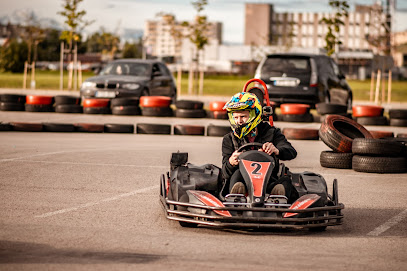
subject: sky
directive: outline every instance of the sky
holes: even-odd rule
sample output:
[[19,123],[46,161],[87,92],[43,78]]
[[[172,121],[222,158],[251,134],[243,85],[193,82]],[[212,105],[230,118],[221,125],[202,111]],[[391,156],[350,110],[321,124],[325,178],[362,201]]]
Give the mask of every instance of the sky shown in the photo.
[[[85,10],[87,13],[84,18],[89,21],[94,21],[91,25],[86,28],[85,32],[92,33],[101,29],[101,27],[110,32],[122,34],[125,29],[137,29],[144,30],[145,20],[158,20],[157,14],[161,12],[172,13],[178,21],[192,20],[196,13],[192,5],[193,0],[85,0],[79,4],[79,10]],[[273,4],[275,12],[330,12],[331,10],[326,0],[208,0],[208,4],[201,13],[207,16],[209,21],[219,22],[223,23],[223,41],[227,43],[243,44],[244,36],[244,19],[245,3],[266,3]],[[63,10],[63,6],[64,0],[0,0],[0,21],[4,23],[11,19],[12,23],[21,12],[33,11],[38,18],[43,20],[45,24],[56,26],[60,28],[64,28],[64,18],[57,13]],[[397,0],[397,9],[394,18],[394,31],[402,31],[407,30],[407,0]],[[355,3],[360,4],[372,4],[376,0],[348,0],[351,10],[354,10]]]

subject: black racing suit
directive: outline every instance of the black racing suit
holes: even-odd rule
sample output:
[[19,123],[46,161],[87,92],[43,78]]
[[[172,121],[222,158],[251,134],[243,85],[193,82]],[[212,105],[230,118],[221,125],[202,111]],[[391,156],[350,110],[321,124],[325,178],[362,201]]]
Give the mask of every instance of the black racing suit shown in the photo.
[[[262,143],[271,142],[279,151],[279,155],[275,156],[280,160],[289,160],[293,159],[297,156],[297,152],[291,144],[282,133],[280,129],[275,127],[270,126],[267,122],[261,122],[257,127],[257,135],[254,140],[254,142]],[[250,142],[245,138],[239,139],[231,132],[223,136],[222,149],[222,177],[227,180],[229,189],[230,190],[236,182],[242,182],[243,178],[239,170],[238,166],[232,166],[229,161],[229,159],[233,152],[243,145]],[[289,199],[289,202],[293,202],[299,196],[291,183],[291,179],[287,177],[283,177],[277,180],[276,176],[272,177],[267,189],[269,193],[276,184],[282,183],[285,188],[286,195]]]

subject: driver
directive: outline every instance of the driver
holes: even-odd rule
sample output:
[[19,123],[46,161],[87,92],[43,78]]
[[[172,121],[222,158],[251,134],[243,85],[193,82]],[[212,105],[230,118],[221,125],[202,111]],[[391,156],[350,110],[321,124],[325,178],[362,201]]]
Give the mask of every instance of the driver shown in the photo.
[[[264,144],[260,150],[270,155],[275,154],[278,159],[283,160],[290,160],[296,157],[297,153],[293,146],[289,143],[279,128],[273,127],[266,122],[262,122],[262,107],[256,95],[248,92],[242,92],[234,95],[228,103],[224,107],[228,112],[229,120],[231,125],[232,131],[223,137],[222,148],[222,174],[224,179],[229,180],[229,191],[233,194],[247,194],[247,189],[243,181],[243,178],[238,167],[238,156],[242,153],[236,151],[239,147],[247,143],[256,142]],[[272,182],[268,185],[267,190],[273,195],[283,195],[287,196],[289,202],[295,201],[298,197],[296,190],[292,185],[290,177],[284,176],[278,180],[274,177]]]

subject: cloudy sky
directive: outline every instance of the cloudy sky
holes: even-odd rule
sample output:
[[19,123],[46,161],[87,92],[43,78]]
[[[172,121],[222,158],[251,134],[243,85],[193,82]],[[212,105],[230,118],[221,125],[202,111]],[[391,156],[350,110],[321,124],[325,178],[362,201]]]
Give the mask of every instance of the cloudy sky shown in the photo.
[[[194,16],[196,12],[191,4],[192,0],[85,0],[80,4],[79,9],[87,12],[85,19],[90,21],[94,19],[94,23],[86,28],[86,32],[90,33],[98,30],[102,27],[109,31],[122,30],[125,28],[132,29],[144,29],[144,21],[157,19],[156,15],[160,12],[170,13],[174,14],[177,20],[191,20]],[[208,0],[208,4],[202,13],[208,16],[209,21],[217,21],[223,23],[223,40],[226,42],[239,43],[243,43],[244,35],[244,4],[249,2],[262,3],[272,3],[276,12],[328,12],[331,10],[328,4],[329,0],[274,0],[270,1],[254,0]],[[9,20],[13,21],[17,14],[29,10],[34,12],[39,18],[43,19],[47,18],[48,22],[54,20],[62,29],[63,25],[63,17],[56,12],[63,10],[63,0],[0,0],[0,20],[4,22]],[[394,19],[395,26],[394,30],[399,31],[407,30],[407,1],[403,0],[398,0],[397,4],[397,8],[405,11],[396,11],[396,15]],[[353,10],[355,3],[362,4],[372,4],[376,0],[347,0]]]

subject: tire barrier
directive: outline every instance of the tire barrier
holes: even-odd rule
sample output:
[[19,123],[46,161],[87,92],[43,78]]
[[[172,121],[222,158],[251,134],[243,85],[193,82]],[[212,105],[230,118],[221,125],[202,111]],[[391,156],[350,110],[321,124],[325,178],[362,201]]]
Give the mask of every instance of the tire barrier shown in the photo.
[[393,140],[382,139],[366,138],[357,138],[353,140],[352,149],[352,153],[359,155],[379,156],[394,157],[401,156],[405,153],[406,149],[405,145],[397,141]]
[[142,107],[141,110],[141,114],[144,116],[148,116],[165,117],[172,117],[173,115],[173,111],[171,107]]
[[373,173],[407,173],[407,157],[384,157],[370,156],[354,155],[352,159],[352,168],[356,171],[360,172]]
[[85,99],[82,102],[84,108],[92,108],[105,107],[109,107],[110,101],[109,99],[87,99],[89,98]]
[[352,115],[357,118],[360,117],[378,117],[383,115],[384,109],[384,108],[380,106],[368,105],[360,105],[356,106],[353,106],[352,109]]
[[140,98],[139,105],[142,107],[169,107],[171,104],[171,98],[166,96],[141,96]]
[[51,104],[27,104],[26,102],[25,107],[25,111],[30,112],[53,112],[54,110],[53,105]]
[[386,126],[389,124],[387,118],[384,116],[377,116],[375,117],[357,117],[356,120],[359,124],[364,125],[368,125],[375,126],[373,125],[380,126]]
[[298,128],[284,128],[283,127],[282,132],[285,136],[287,139],[300,140],[318,140],[319,138],[319,130],[317,129],[310,129],[302,128],[304,129]]
[[167,135],[171,134],[171,125],[163,124],[156,124],[142,123],[138,123],[136,127],[136,133],[141,134],[167,134]]
[[81,98],[76,96],[60,95],[58,95],[54,97],[55,103],[55,105],[80,105],[81,103]]
[[16,103],[23,104],[23,106],[26,102],[26,97],[25,95],[11,94],[1,94],[0,97],[0,102],[11,103]]
[[174,135],[199,135],[203,136],[205,133],[205,128],[204,126],[190,125],[174,125]]
[[60,113],[83,113],[83,109],[81,105],[73,104],[59,104],[55,106],[55,112]]
[[26,104],[33,105],[50,105],[52,106],[54,102],[54,97],[52,96],[43,96],[31,95],[27,95],[26,98]]
[[83,123],[76,123],[75,125],[74,123],[75,131],[77,132],[96,133],[103,133],[104,131],[104,124]]
[[227,111],[213,111],[208,110],[206,111],[206,115],[208,118],[217,119],[228,119],[228,115]]
[[315,105],[317,113],[321,115],[334,114],[336,114],[343,115],[347,113],[347,106],[345,105],[340,104],[324,103],[318,103]]
[[0,131],[10,131],[12,130],[12,126],[8,123],[4,123],[0,122]]
[[104,132],[107,133],[134,133],[134,125],[132,124],[105,124],[104,127]]
[[407,109],[390,109],[389,112],[389,118],[392,119],[392,118],[397,119],[407,119]]
[[178,107],[175,111],[175,117],[184,118],[202,118],[206,117],[206,111],[203,109],[178,109]]
[[227,111],[222,108],[226,105],[226,102],[222,101],[213,101],[209,103],[209,110],[212,111]]
[[287,122],[313,122],[314,120],[314,118],[312,114],[311,113],[307,113],[305,114],[282,114],[278,115],[278,120],[284,121]]
[[390,126],[405,127],[407,127],[407,119],[401,119],[391,118],[389,122]]
[[281,104],[280,106],[281,114],[286,115],[299,115],[308,114],[310,110],[310,105],[304,104]]
[[179,109],[188,109],[190,110],[203,109],[203,102],[198,101],[186,100],[177,100],[175,103],[176,108]]
[[113,115],[141,115],[141,110],[139,106],[137,105],[119,105],[117,106],[113,106],[111,107],[111,111]]
[[25,111],[25,105],[20,103],[10,102],[0,102],[0,110],[3,111]]
[[231,127],[229,126],[220,126],[209,124],[207,127],[207,136],[213,136],[222,137],[232,131]]
[[111,114],[111,109],[108,107],[83,107],[83,113],[86,114]]
[[330,168],[347,169],[351,169],[352,167],[352,160],[353,154],[351,153],[342,153],[330,151],[322,151],[320,155],[320,163],[322,167]]
[[13,131],[33,132],[39,132],[43,131],[43,124],[41,123],[35,123],[17,122],[11,122],[10,124],[12,128]]
[[120,106],[139,106],[140,99],[138,98],[115,98],[110,101],[110,103],[111,107]]
[[73,124],[55,123],[43,123],[43,131],[46,132],[75,132],[75,127]]
[[373,131],[369,130],[369,131],[373,138],[377,139],[382,138],[392,138],[394,137],[394,133],[393,132],[385,131]]

